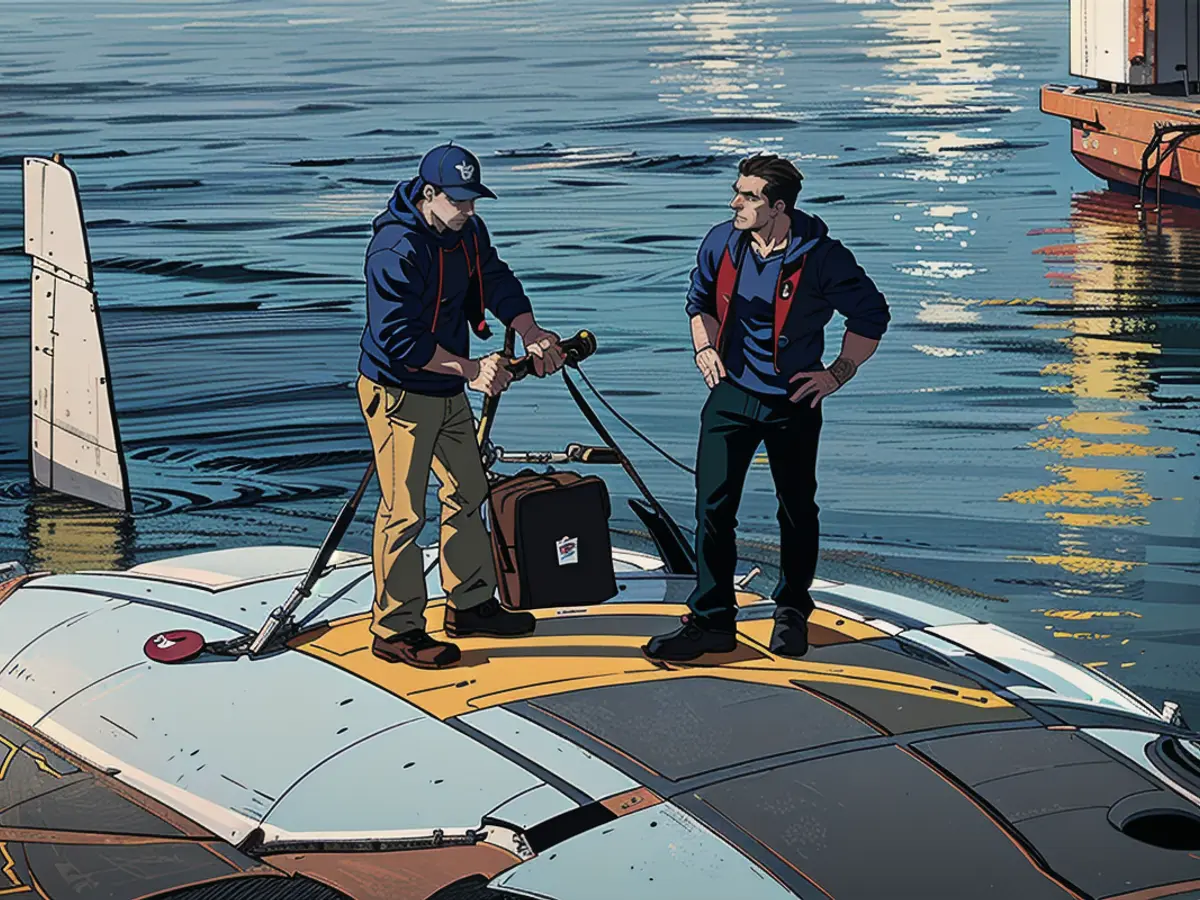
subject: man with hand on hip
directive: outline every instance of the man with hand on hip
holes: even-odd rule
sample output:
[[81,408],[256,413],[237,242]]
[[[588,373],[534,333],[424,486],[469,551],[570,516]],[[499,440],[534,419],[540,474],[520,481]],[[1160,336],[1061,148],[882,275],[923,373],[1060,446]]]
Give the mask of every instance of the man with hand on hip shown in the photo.
[[386,208],[373,222],[374,234],[366,253],[367,324],[360,345],[358,396],[371,438],[381,491],[373,542],[375,593],[372,652],[381,659],[435,669],[459,662],[459,647],[428,635],[423,614],[427,603],[422,548],[415,543],[425,521],[425,499],[431,470],[441,483],[440,567],[446,596],[445,632],[449,637],[522,635],[534,630],[534,616],[502,609],[494,596],[497,582],[489,536],[480,513],[489,491],[465,386],[492,397],[505,390],[511,379],[499,352],[469,359],[470,335],[491,336],[483,317],[486,309],[519,334],[538,375],[551,374],[564,364],[558,336],[538,326],[520,282],[497,254],[483,221],[475,213],[475,200],[496,195],[480,182],[480,162],[474,154],[451,143],[434,148],[422,158],[418,176],[397,186]]
[[[701,244],[687,299],[696,364],[711,391],[702,410],[697,465],[697,581],[682,628],[653,638],[643,649],[649,659],[686,662],[707,653],[732,651],[736,645],[736,516],[748,470],[760,444],[764,443],[779,503],[781,577],[773,596],[777,606],[770,650],[785,657],[800,657],[808,650],[807,620],[815,605],[809,593],[818,559],[819,531],[816,465],[823,399],[841,388],[875,351],[891,317],[885,299],[845,246],[829,237],[826,223],[794,208],[803,177],[789,161],[767,153],[742,159],[730,206],[735,215],[712,229]],[[824,329],[836,310],[847,320],[840,354],[827,370],[823,367]]]

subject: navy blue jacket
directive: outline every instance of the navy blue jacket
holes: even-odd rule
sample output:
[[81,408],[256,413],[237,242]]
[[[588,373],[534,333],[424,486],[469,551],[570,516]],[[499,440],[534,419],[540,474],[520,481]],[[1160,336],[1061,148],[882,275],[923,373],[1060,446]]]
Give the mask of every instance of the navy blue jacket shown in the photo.
[[[818,217],[792,210],[792,238],[784,254],[783,269],[794,268],[804,261],[794,296],[790,296],[790,308],[778,334],[776,360],[780,374],[786,378],[797,372],[823,370],[824,330],[835,310],[845,317],[847,330],[877,341],[885,332],[891,317],[885,298],[845,246],[829,236],[827,224]],[[746,253],[752,252],[749,233],[736,231],[730,220],[713,227],[701,244],[687,297],[686,310],[689,317],[702,313],[718,317],[716,282],[722,257],[727,250],[738,268]],[[729,303],[730,316],[740,304]]]
[[367,248],[364,269],[366,284],[367,322],[361,341],[359,372],[374,381],[422,394],[448,397],[463,391],[466,381],[460,376],[423,371],[438,345],[460,357],[469,357],[471,331],[484,338],[490,334],[483,322],[483,309],[491,311],[506,327],[520,314],[531,311],[531,305],[515,275],[497,253],[482,219],[473,215],[460,231],[436,232],[415,206],[416,179],[398,185],[385,211],[373,220],[374,235]]

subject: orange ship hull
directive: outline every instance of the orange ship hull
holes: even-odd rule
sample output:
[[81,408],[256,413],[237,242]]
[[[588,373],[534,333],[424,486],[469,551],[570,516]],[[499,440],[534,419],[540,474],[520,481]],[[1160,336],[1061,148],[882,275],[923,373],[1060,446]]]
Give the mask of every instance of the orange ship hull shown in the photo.
[[[1080,164],[1115,187],[1128,186],[1136,188],[1143,170],[1143,157],[1155,134],[1155,125],[1164,123],[1200,126],[1200,97],[1191,98],[1153,95],[1144,93],[1115,94],[1051,84],[1041,89],[1041,110],[1071,121],[1071,150]],[[1160,185],[1164,197],[1200,205],[1200,134],[1183,138],[1172,153],[1170,135],[1166,135],[1160,150],[1152,152],[1148,161],[1149,175],[1146,182],[1146,201],[1153,202]]]

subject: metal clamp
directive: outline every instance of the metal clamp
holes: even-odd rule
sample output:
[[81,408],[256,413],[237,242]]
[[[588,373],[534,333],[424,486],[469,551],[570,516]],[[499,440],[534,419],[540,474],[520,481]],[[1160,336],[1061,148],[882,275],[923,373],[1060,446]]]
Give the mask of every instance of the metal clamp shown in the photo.
[[1164,721],[1173,726],[1184,728],[1188,728],[1179,703],[1174,701],[1165,701],[1161,711],[1161,715]]
[[[564,451],[505,451],[503,447],[491,447],[492,462],[536,464],[556,464],[571,463],[594,464],[620,464],[621,460],[618,452],[609,447],[583,445],[576,443],[569,443]],[[488,458],[485,450],[485,463]]]

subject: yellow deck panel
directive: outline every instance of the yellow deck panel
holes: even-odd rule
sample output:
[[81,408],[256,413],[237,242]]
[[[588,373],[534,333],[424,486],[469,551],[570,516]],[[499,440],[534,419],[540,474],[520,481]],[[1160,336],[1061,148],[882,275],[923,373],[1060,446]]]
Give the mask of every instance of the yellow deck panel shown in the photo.
[[[337,621],[292,641],[294,648],[331,663],[405,699],[440,719],[519,700],[528,700],[579,689],[702,675],[785,687],[810,684],[819,692],[821,683],[849,684],[984,708],[1003,708],[1012,705],[991,692],[962,689],[949,684],[882,669],[778,658],[766,649],[773,621],[767,619],[739,623],[739,647],[729,654],[709,654],[701,663],[664,665],[649,662],[640,649],[657,627],[648,620],[646,635],[535,635],[511,639],[471,638],[457,640],[463,661],[448,670],[425,670],[379,660],[370,651],[370,614],[360,614]],[[884,636],[872,627],[818,609],[810,620],[814,646]],[[582,608],[571,616],[670,616],[685,613],[687,608],[652,603]],[[426,622],[432,634],[441,628],[444,606],[430,604]],[[536,610],[539,619],[560,618],[563,610]]]

